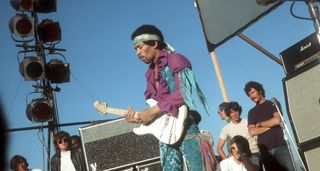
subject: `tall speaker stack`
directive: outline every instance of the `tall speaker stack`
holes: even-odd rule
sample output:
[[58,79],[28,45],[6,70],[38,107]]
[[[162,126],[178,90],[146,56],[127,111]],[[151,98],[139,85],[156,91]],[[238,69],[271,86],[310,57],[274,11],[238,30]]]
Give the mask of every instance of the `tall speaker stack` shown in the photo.
[[320,64],[320,49],[319,34],[313,33],[284,51],[280,53],[281,60],[282,60],[286,76],[283,80],[283,84],[285,95],[287,109],[292,128],[299,151],[305,165],[309,171],[318,171],[320,167],[319,157],[320,159]]
[[156,171],[161,169],[159,154],[159,141],[151,135],[145,135],[141,136],[135,135],[132,131],[133,127],[137,127],[140,125],[128,123],[125,119],[118,119],[85,127],[79,129],[82,140],[83,148],[88,171],[115,171],[113,170],[128,171],[155,170]]

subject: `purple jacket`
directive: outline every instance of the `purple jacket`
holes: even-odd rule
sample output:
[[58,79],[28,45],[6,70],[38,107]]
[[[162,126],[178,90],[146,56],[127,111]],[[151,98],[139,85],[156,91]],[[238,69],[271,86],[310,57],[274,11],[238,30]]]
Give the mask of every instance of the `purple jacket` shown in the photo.
[[[163,49],[160,54],[160,55],[156,62],[158,71],[159,85],[158,90],[155,89],[154,64],[150,64],[145,74],[147,82],[147,85],[145,93],[145,98],[148,99],[152,98],[157,101],[161,111],[168,112],[172,114],[173,116],[177,116],[179,107],[185,104],[184,100],[180,92],[180,85],[181,83],[179,79],[179,71],[185,68],[189,68],[192,69],[191,62],[180,54],[176,53],[167,54],[169,53]],[[170,92],[169,86],[164,79],[161,74],[161,72],[167,64],[171,70],[173,74],[175,85],[175,91],[171,93]]]

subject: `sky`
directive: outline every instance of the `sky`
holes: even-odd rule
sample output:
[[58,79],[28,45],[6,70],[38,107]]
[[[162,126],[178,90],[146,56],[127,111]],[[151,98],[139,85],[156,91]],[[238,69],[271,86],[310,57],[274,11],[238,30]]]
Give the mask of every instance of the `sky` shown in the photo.
[[[62,30],[62,41],[55,47],[66,49],[63,53],[70,65],[70,82],[57,85],[62,90],[56,93],[57,104],[60,123],[67,123],[100,120],[119,117],[115,115],[101,116],[93,107],[93,100],[107,101],[110,107],[126,109],[129,104],[138,111],[147,107],[144,101],[145,80],[144,75],[147,66],[137,58],[129,37],[135,28],[143,24],[152,24],[161,29],[166,39],[178,52],[183,54],[191,61],[196,78],[207,99],[211,112],[211,116],[207,116],[199,104],[197,106],[203,118],[199,129],[209,130],[217,143],[221,128],[226,124],[217,116],[217,107],[223,100],[218,82],[207,46],[198,11],[193,0],[164,0],[160,1],[152,0],[107,0],[68,0],[57,2],[57,12],[45,14],[37,14],[40,20],[48,18],[59,22]],[[284,119],[291,129],[285,108],[285,100],[282,80],[285,76],[282,66],[272,60],[238,37],[233,37],[215,50],[225,85],[229,100],[239,102],[243,109],[242,118],[247,118],[247,113],[254,105],[246,95],[243,90],[245,83],[252,80],[262,83],[266,91],[267,100],[275,96],[284,108]],[[1,80],[0,89],[0,95],[9,129],[38,126],[42,123],[33,123],[27,119],[25,112],[27,104],[31,100],[40,96],[38,94],[27,95],[34,91],[34,81],[27,81],[20,75],[18,60],[24,57],[17,57],[17,52],[21,50],[12,39],[8,24],[10,19],[16,13],[8,1],[2,0],[0,4],[0,50],[1,54],[0,75]],[[291,2],[285,2],[279,7],[246,29],[242,33],[269,51],[276,56],[285,49],[314,32],[313,21],[297,19],[290,15],[290,8]],[[12,132],[8,132],[9,140],[7,162],[14,154],[19,154],[27,158],[30,168],[38,168],[46,170],[47,166],[46,150],[42,144],[46,144],[47,129]],[[295,14],[299,16],[309,17],[308,9],[305,3],[297,2],[293,9]],[[60,127],[71,134],[79,134],[79,128],[87,125]],[[48,58],[61,58],[58,56],[49,56]],[[51,154],[55,153],[51,148]]]

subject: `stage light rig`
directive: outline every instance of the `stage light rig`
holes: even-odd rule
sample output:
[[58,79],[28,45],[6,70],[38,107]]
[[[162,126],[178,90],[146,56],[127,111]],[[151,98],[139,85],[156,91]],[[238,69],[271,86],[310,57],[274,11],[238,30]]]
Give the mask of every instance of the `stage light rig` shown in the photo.
[[[11,32],[12,39],[17,43],[16,46],[23,49],[19,51],[17,56],[19,65],[19,71],[26,81],[34,81],[33,87],[35,88],[34,92],[31,92],[27,97],[32,93],[38,96],[29,101],[26,101],[26,117],[33,123],[48,123],[48,145],[46,146],[47,154],[47,158],[50,159],[50,145],[52,134],[56,133],[60,130],[59,126],[59,119],[55,96],[55,92],[59,92],[60,88],[56,85],[56,88],[52,88],[51,84],[58,84],[70,82],[70,69],[65,57],[61,52],[65,52],[65,49],[56,48],[56,46],[61,40],[61,30],[59,22],[48,19],[39,20],[38,14],[56,12],[57,10],[57,0],[10,0],[10,4],[16,11],[16,15],[9,20],[9,29]],[[49,171],[50,164],[49,159],[47,165]],[[50,56],[50,60],[46,61],[48,56]]]

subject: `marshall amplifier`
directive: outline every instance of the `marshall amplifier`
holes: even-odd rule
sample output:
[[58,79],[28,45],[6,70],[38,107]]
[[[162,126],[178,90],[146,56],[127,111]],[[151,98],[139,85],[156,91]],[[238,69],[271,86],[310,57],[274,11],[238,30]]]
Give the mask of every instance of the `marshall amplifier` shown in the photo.
[[[138,124],[134,124],[128,123],[124,118],[101,123],[92,125],[80,128],[80,133],[82,140],[82,146],[85,156],[88,171],[109,171],[118,170],[124,171],[137,170],[136,166],[141,165],[147,165],[154,162],[159,161],[159,142],[154,136],[150,135],[145,135],[139,136],[133,133],[132,129],[139,126]],[[160,165],[154,164],[157,166],[152,165],[148,167],[160,167]]]
[[287,76],[297,72],[297,71],[302,70],[306,66],[310,65],[316,61],[319,61],[320,57],[320,44],[319,40],[320,36],[315,32],[287,49],[280,53],[280,57],[282,61],[285,73]]

